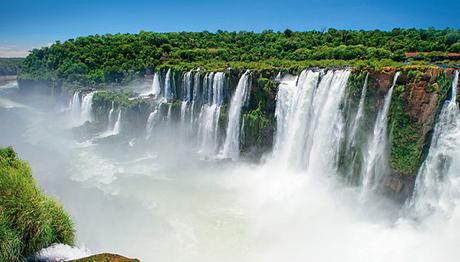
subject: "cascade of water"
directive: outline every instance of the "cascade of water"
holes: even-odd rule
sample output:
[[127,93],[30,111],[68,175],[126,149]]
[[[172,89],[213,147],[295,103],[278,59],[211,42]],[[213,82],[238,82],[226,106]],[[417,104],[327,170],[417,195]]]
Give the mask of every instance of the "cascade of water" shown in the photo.
[[448,212],[460,198],[460,114],[456,99],[458,83],[459,72],[455,71],[453,76],[451,96],[449,100],[444,104],[435,126],[428,155],[418,172],[413,195],[410,204],[414,212],[419,216],[425,216],[430,214],[436,210],[443,212]]
[[[241,111],[243,104],[246,100],[248,96],[250,85],[250,78],[249,71],[246,71],[240,78],[235,92],[232,97],[228,114],[228,121],[225,142],[222,150],[221,155],[226,158],[231,158],[234,160],[239,158],[240,148],[239,149],[240,141],[240,125]],[[221,92],[218,88],[215,92],[219,93]],[[220,102],[218,101],[214,101],[215,103]]]
[[192,91],[193,93],[192,86],[192,71],[190,71],[186,73],[183,78],[183,96],[182,100],[188,102],[190,102],[192,99]]
[[384,99],[384,104],[380,111],[378,112],[372,135],[369,139],[367,147],[367,152],[365,152],[364,161],[364,168],[362,176],[362,186],[363,194],[375,190],[382,180],[387,170],[387,122],[387,118],[391,102],[393,90],[396,84],[399,75],[398,71],[394,76],[392,85],[388,91]]
[[360,141],[362,137],[362,133],[357,134],[359,130],[363,127],[362,122],[365,112],[364,110],[365,106],[365,102],[367,91],[369,73],[367,73],[364,82],[361,92],[360,98],[357,110],[348,128],[348,132],[345,147],[344,153],[346,158],[346,162],[349,163],[345,170],[347,177],[350,181],[355,181],[359,177],[355,174],[360,174],[361,170],[361,166],[363,155],[361,151],[361,145],[357,145],[358,138]]
[[151,137],[153,129],[155,125],[155,123],[159,118],[159,110],[158,108],[149,114],[149,115],[146,126],[146,139],[148,139]]
[[180,119],[183,124],[185,121],[186,114],[187,108],[187,101],[182,101],[181,104]]
[[169,123],[171,122],[172,108],[172,104],[171,102],[168,106],[167,117],[167,122]]
[[91,92],[83,96],[83,99],[81,105],[81,118],[83,122],[90,121],[92,120],[92,99],[95,92]]
[[305,167],[308,173],[326,173],[336,168],[340,142],[343,136],[343,118],[341,110],[341,104],[344,97],[345,89],[350,74],[350,70],[327,71],[323,76],[323,72],[317,72],[310,70],[305,70],[296,78],[287,75],[281,79],[277,96],[276,112],[277,128],[273,156],[276,161],[284,166]]
[[154,75],[151,88],[150,94],[155,95],[159,95],[161,92],[160,82],[159,75],[156,71],[154,74]]
[[203,98],[207,98],[210,90],[212,96],[208,101],[202,105],[198,119],[198,135],[200,143],[200,152],[212,153],[216,151],[218,144],[218,122],[220,114],[220,109],[223,102],[223,92],[212,92],[213,89],[218,90],[223,90],[223,87],[225,78],[225,74],[221,72],[207,74],[205,77],[205,81],[203,81]]
[[171,69],[168,69],[167,74],[166,72],[165,82],[165,86],[164,91],[165,89],[164,97],[166,100],[167,101],[171,101],[173,98],[171,82]]
[[[191,109],[190,118],[190,125],[191,129],[194,129],[195,109],[196,105],[200,102],[199,99],[199,91],[201,82],[200,79],[200,73],[201,72],[197,71],[194,76],[193,86],[192,99]],[[207,74],[205,77],[206,80],[207,76]]]
[[112,134],[115,135],[119,134],[120,130],[121,122],[122,111],[121,108],[118,112],[117,120],[116,121],[113,128]]
[[329,71],[322,77],[320,82],[317,87],[313,98],[311,114],[307,136],[307,142],[303,156],[309,172],[313,174],[318,173],[328,174],[336,172],[338,161],[340,144],[344,136],[344,126],[343,113],[341,109],[341,105],[344,99],[347,82],[351,72],[348,70],[339,70],[335,71]]
[[111,108],[108,115],[108,124],[107,131],[112,131],[113,125],[114,125],[113,121],[114,107],[114,101],[112,101]]
[[361,122],[362,117],[363,119],[364,113],[364,104],[367,91],[368,79],[369,73],[367,73],[365,79],[362,89],[358,106],[358,109],[350,127],[350,131],[349,138],[347,142],[347,151],[349,151],[349,149],[355,145],[356,134],[358,129],[359,129]]
[[[276,99],[276,109],[275,114],[277,125],[274,147],[273,151],[273,155],[280,163],[285,164],[290,163],[294,165],[300,164],[300,156],[305,145],[306,129],[313,96],[313,92],[319,78],[319,73],[311,71],[304,70],[296,79],[289,75],[282,78],[279,87]],[[296,161],[292,160],[290,158],[296,158]]]
[[73,117],[80,117],[81,113],[81,108],[80,93],[79,91],[75,91],[72,98],[70,102],[70,110]]

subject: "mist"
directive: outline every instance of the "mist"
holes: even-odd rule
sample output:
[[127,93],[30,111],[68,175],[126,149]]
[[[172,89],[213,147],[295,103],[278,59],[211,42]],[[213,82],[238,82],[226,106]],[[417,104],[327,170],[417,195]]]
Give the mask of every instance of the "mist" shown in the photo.
[[[191,131],[181,122],[165,122],[155,127],[151,137],[130,134],[121,124],[119,133],[105,136],[103,132],[82,134],[79,120],[69,112],[69,98],[56,98],[35,94],[22,95],[14,81],[0,86],[0,146],[13,146],[20,156],[31,164],[36,181],[45,192],[60,200],[75,222],[78,247],[88,253],[114,252],[146,261],[438,261],[457,261],[460,256],[460,211],[456,199],[449,212],[438,212],[426,217],[415,217],[406,206],[401,206],[377,194],[371,194],[363,198],[362,188],[346,184],[329,164],[333,154],[324,148],[337,146],[331,136],[335,135],[338,127],[329,127],[330,119],[338,120],[340,97],[332,101],[325,96],[314,105],[327,104],[329,111],[312,108],[309,114],[318,125],[316,130],[308,129],[277,136],[278,151],[268,152],[260,163],[241,158],[235,162],[196,147],[197,143],[184,134]],[[339,72],[330,73],[329,92],[339,93],[350,72]],[[311,134],[312,141],[301,141],[306,147],[298,149],[298,134]],[[301,115],[288,113],[296,110],[288,108],[284,117],[294,123]],[[311,164],[305,169],[293,156],[302,156],[309,159]],[[311,80],[318,77],[314,72],[306,72],[304,82],[314,84]],[[289,75],[283,80],[285,85],[294,85]],[[312,94],[301,93],[307,99]],[[293,106],[297,103],[286,103]]]

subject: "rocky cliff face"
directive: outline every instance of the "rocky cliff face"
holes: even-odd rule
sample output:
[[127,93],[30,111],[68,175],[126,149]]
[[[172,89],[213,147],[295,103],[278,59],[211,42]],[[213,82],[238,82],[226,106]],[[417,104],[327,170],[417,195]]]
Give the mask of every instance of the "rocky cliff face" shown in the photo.
[[[417,170],[425,157],[436,117],[443,103],[449,94],[453,69],[443,69],[436,67],[405,67],[403,68],[386,68],[379,70],[369,70],[353,69],[348,81],[346,101],[344,103],[345,118],[350,118],[351,107],[356,109],[366,75],[368,74],[368,90],[366,98],[365,109],[364,129],[370,132],[378,110],[382,107],[384,97],[391,85],[396,71],[400,72],[393,94],[388,118],[389,154],[389,165],[392,173],[383,181],[388,192],[397,196],[403,198],[411,193]],[[241,116],[240,150],[243,156],[257,160],[265,153],[271,151],[276,124],[275,114],[276,98],[279,83],[277,79],[278,70],[252,70],[251,75],[251,81],[249,101],[243,105]],[[93,101],[93,108],[96,122],[106,123],[113,101],[116,107],[123,110],[124,125],[132,132],[143,132],[149,115],[158,104],[152,97],[132,98],[136,95],[133,91],[128,92],[122,90],[116,91],[108,91],[98,92]],[[181,101],[185,91],[183,77],[186,72],[172,70],[171,86],[176,99],[161,106],[160,114],[165,115],[169,113],[171,118],[176,120],[180,119]],[[227,69],[224,96],[224,104],[221,109],[219,124],[221,131],[226,129],[228,105],[240,77],[244,72],[240,70]],[[51,85],[51,90],[57,90],[61,83],[35,83],[30,81],[22,80],[18,83],[23,90],[42,88]],[[151,84],[152,76],[145,77],[143,85],[147,86]],[[162,69],[160,73],[160,79],[164,80],[167,69]],[[205,73],[201,73],[198,80],[204,82]],[[283,74],[297,74],[300,72],[284,72]],[[346,163],[347,157],[343,155],[342,162]]]

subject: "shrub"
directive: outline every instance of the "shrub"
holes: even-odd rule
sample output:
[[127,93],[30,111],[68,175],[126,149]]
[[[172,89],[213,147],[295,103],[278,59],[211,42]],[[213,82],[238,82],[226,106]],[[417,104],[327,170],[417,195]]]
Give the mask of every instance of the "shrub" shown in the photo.
[[18,261],[33,254],[43,248],[55,243],[73,244],[74,238],[74,233],[73,224],[69,216],[63,209],[61,205],[54,200],[46,196],[37,186],[32,176],[30,167],[27,163],[19,159],[12,148],[8,147],[0,150],[0,261]]

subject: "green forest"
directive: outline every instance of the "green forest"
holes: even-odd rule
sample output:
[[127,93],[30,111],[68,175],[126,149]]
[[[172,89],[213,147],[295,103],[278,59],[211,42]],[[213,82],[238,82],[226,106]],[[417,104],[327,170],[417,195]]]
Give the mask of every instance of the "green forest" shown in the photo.
[[[433,29],[394,29],[390,31],[375,30],[371,31],[340,30],[332,29],[323,32],[317,31],[295,32],[288,29],[282,32],[267,30],[260,33],[248,32],[189,32],[167,33],[141,32],[137,34],[111,34],[80,37],[62,42],[58,41],[49,47],[32,50],[25,60],[19,75],[21,79],[50,80],[64,79],[69,82],[82,84],[121,83],[142,75],[159,66],[200,67],[212,70],[220,70],[227,67],[245,67],[250,69],[264,67],[273,67],[288,68],[314,66],[343,66],[374,67],[402,65],[404,63],[429,64],[434,62],[451,64],[456,62],[446,60],[448,52],[460,52],[460,30],[456,29],[437,30]],[[425,52],[416,59],[407,59],[405,52]]]
[[0,58],[0,76],[9,75],[16,75],[18,72],[21,65],[24,60],[24,58]]

